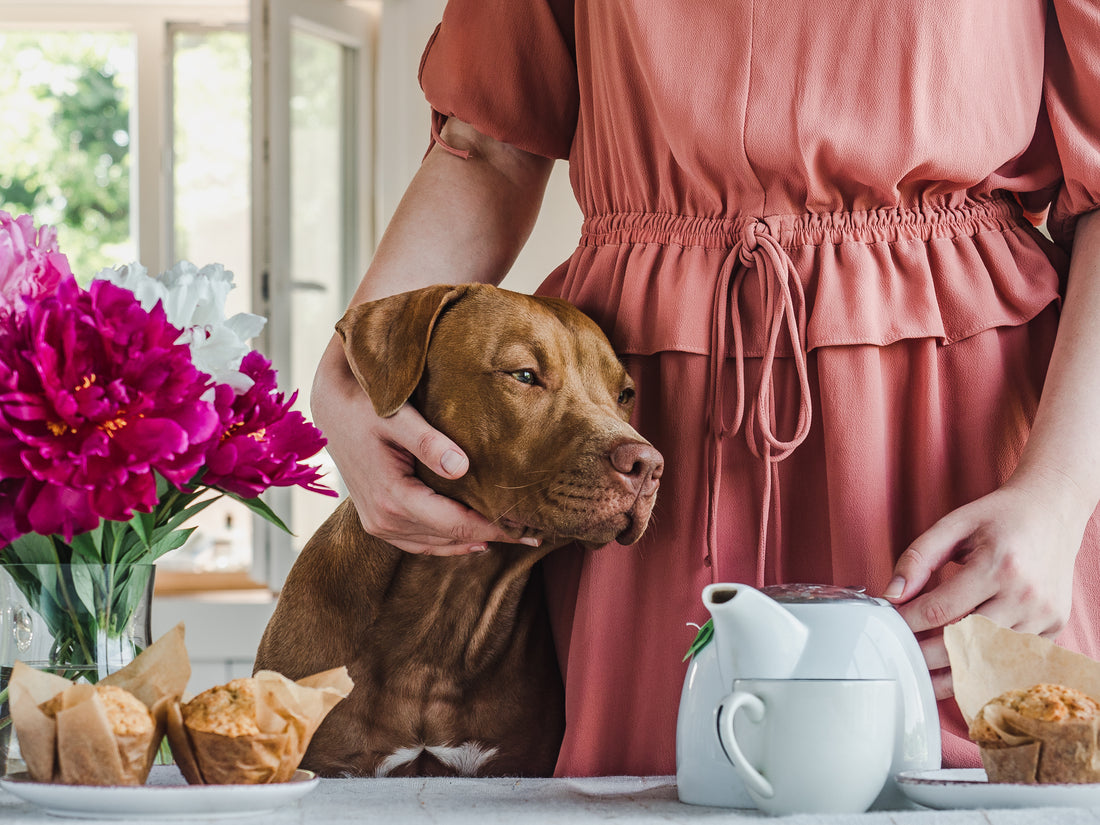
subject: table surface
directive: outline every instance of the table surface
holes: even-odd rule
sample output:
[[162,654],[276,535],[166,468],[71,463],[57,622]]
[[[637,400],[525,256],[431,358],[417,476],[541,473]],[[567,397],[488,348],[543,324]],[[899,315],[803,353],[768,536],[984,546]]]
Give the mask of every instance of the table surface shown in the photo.
[[[676,824],[720,823],[724,825],[765,820],[804,825],[1026,825],[1041,823],[1056,825],[1100,825],[1100,808],[1037,808],[954,811],[913,810],[872,812],[858,815],[800,815],[771,819],[756,811],[693,806],[678,802],[674,777],[612,777],[577,779],[323,779],[307,796],[276,811],[231,819],[223,815],[201,815],[182,820],[167,810],[154,818],[158,822],[212,822],[317,823],[325,825],[384,823],[453,823],[460,825],[551,825],[618,822]],[[0,790],[0,823],[7,825],[40,825],[65,821]]]

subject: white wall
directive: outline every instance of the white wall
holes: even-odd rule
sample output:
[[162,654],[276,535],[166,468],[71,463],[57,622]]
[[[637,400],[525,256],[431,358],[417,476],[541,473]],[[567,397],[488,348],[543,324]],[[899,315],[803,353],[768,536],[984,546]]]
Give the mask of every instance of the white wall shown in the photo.
[[275,608],[275,599],[266,589],[243,592],[234,591],[202,593],[191,596],[157,596],[151,615],[152,639],[158,639],[181,621],[185,624],[186,643],[191,667],[191,676],[186,693],[188,697],[232,679],[250,676],[259,641]]
[[[446,0],[383,0],[379,43],[377,136],[379,197],[377,214],[379,219],[378,237],[392,214],[406,186],[418,167],[430,140],[429,108],[418,85],[417,74],[423,49],[442,14]],[[569,184],[567,165],[560,161],[555,167],[537,225],[523,252],[502,285],[518,291],[531,292],[546,275],[571,254],[579,237],[581,217]]]

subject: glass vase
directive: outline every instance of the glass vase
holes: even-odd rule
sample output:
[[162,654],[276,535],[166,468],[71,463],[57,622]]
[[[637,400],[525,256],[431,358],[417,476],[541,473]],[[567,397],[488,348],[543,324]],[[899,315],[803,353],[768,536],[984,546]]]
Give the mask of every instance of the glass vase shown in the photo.
[[0,564],[0,776],[17,769],[18,749],[12,733],[7,704],[7,684],[15,661],[77,681],[93,683],[129,664],[151,641],[150,619],[155,567],[151,562],[120,565],[78,564]]

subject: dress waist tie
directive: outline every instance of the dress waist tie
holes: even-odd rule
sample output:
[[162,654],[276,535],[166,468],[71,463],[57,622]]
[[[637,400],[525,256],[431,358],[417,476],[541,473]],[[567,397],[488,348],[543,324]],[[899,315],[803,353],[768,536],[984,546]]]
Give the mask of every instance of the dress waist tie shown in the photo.
[[[714,294],[709,388],[711,395],[709,461],[708,551],[712,564],[717,564],[717,523],[722,461],[722,447],[725,437],[744,426],[745,439],[752,454],[763,461],[765,470],[757,552],[756,586],[764,586],[769,519],[774,511],[778,529],[780,505],[777,465],[797,448],[807,435],[812,420],[806,349],[806,311],[804,291],[791,259],[762,221],[752,220],[745,224],[723,263]],[[745,357],[739,298],[744,279],[751,270],[757,274],[767,344],[761,360],[759,382],[750,400],[745,391]],[[773,371],[779,335],[785,331],[790,341],[799,385],[799,414],[794,434],[785,441],[776,435],[775,393]],[[728,316],[733,335],[736,384],[736,407],[730,420],[726,419],[723,388]],[[714,569],[715,581],[729,573]],[[746,408],[750,402],[753,408],[746,418]]]

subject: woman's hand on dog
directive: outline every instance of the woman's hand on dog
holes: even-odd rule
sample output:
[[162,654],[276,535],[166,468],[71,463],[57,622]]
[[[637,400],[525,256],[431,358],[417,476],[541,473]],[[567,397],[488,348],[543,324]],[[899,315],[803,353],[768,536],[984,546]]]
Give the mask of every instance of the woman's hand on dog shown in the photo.
[[471,509],[426,487],[415,475],[415,459],[435,473],[446,478],[459,478],[470,468],[466,455],[448,437],[431,426],[407,403],[389,418],[380,418],[348,368],[337,338],[320,361],[311,396],[312,417],[329,441],[328,448],[346,486],[365,531],[405,551],[418,554],[453,555],[484,551],[490,541],[516,542],[508,534]]

